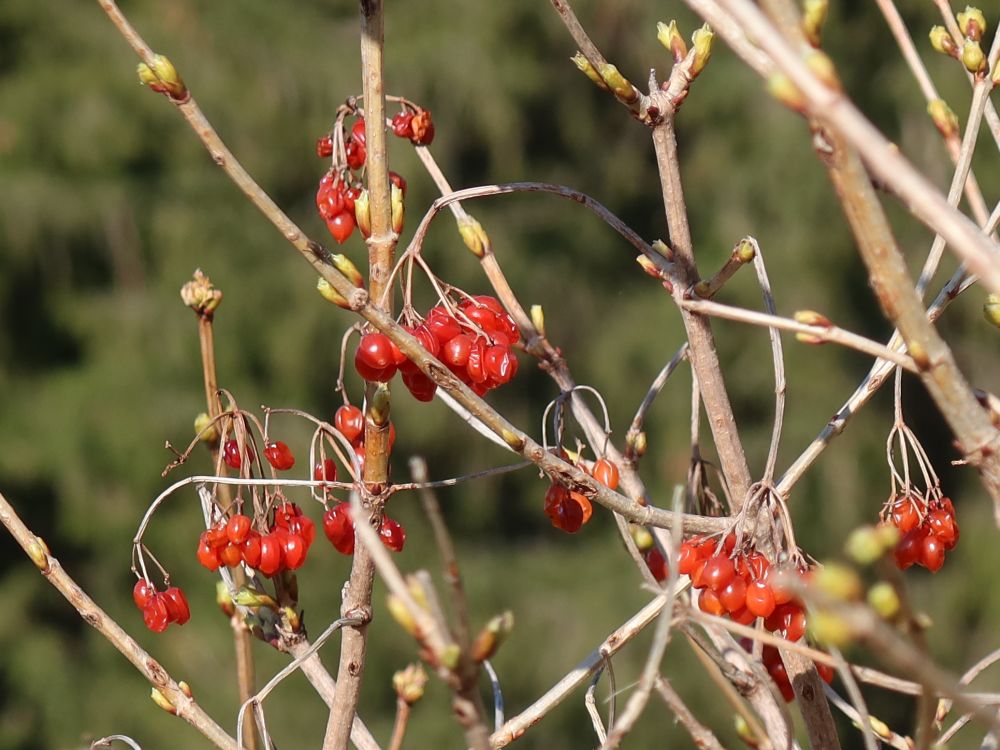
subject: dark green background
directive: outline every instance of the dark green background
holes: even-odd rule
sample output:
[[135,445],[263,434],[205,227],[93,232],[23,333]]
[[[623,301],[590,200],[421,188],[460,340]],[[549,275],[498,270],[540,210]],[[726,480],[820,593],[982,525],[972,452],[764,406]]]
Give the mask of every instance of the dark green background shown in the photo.
[[[164,441],[184,444],[204,403],[194,317],[179,301],[178,288],[201,266],[226,293],[217,323],[219,379],[244,405],[294,406],[328,419],[338,402],[333,390],[341,334],[352,319],[314,293],[314,274],[214,165],[172,106],[136,83],[134,55],[94,4],[5,1],[0,10],[0,488],[81,584],[166,665],[225,727],[235,729],[236,698],[230,630],[213,605],[213,580],[193,558],[200,520],[194,493],[180,493],[157,517],[149,542],[191,597],[193,621],[158,637],[146,632],[130,600],[129,541],[146,505],[163,489]],[[574,46],[547,3],[534,0],[447,2],[387,3],[386,87],[431,108],[438,129],[433,151],[455,187],[519,180],[555,181],[592,194],[650,240],[666,234],[649,134],[567,62]],[[679,141],[694,241],[703,273],[712,271],[745,233],[758,237],[767,260],[780,312],[817,308],[845,327],[882,339],[889,335],[803,122],[770,100],[759,81],[720,44],[678,117]],[[351,2],[143,2],[122,3],[153,48],[170,56],[224,139],[263,186],[310,235],[330,242],[312,205],[322,168],[312,149],[346,95],[360,92],[356,9]],[[439,494],[456,537],[477,624],[506,607],[516,612],[517,630],[496,659],[511,715],[527,705],[648,599],[603,510],[577,537],[553,530],[540,510],[546,482],[525,471]],[[549,335],[563,349],[579,382],[601,389],[619,441],[649,381],[683,339],[677,314],[662,290],[635,267],[632,249],[581,207],[551,197],[527,194],[474,204],[523,303],[544,303]],[[196,732],[151,705],[146,683],[43,581],[12,542],[0,543],[0,750],[86,747],[92,737],[126,732],[148,749],[205,746]],[[931,614],[933,653],[956,672],[996,646],[1000,596],[993,584],[1000,557],[987,498],[971,472],[950,469],[950,435],[917,384],[906,378],[907,416],[924,440],[958,509],[963,539],[938,576],[909,572],[916,599]],[[881,19],[866,2],[835,3],[826,42],[849,91],[867,114],[939,185],[946,186],[951,166]],[[892,420],[887,392],[862,413],[793,493],[791,507],[801,545],[818,559],[836,554],[848,529],[874,519],[889,490],[882,443]],[[865,357],[833,347],[806,347],[787,337],[788,411],[779,471],[805,446],[867,370]],[[395,471],[401,477],[409,454],[425,454],[436,478],[479,470],[510,458],[470,432],[441,404],[419,405],[397,388]],[[718,344],[753,471],[762,471],[773,407],[773,383],[766,332],[718,322]],[[606,54],[638,83],[654,65],[665,75],[669,58],[655,40],[655,22],[677,16],[687,37],[696,24],[678,3],[579,2],[578,13]],[[661,506],[686,470],[689,380],[682,367],[650,413],[643,475]],[[375,618],[360,712],[378,738],[387,743],[394,712],[390,675],[415,657],[414,645],[387,617]],[[956,302],[940,324],[972,382],[997,391],[996,332],[981,320],[982,291],[974,290]],[[272,734],[283,748],[319,746],[327,711],[298,674],[266,702]],[[349,564],[320,538],[301,574],[302,599],[313,634],[334,617]],[[682,643],[669,649],[664,668],[695,711],[735,747],[730,713]],[[541,411],[557,390],[524,358],[517,381],[489,397],[513,421],[539,438]],[[446,217],[432,227],[425,250],[438,274],[476,294],[487,292],[485,280]],[[581,690],[518,744],[556,750],[594,745]],[[443,687],[434,679],[414,713],[407,747],[462,747]],[[907,19],[941,89],[963,121],[970,93],[960,69],[929,51],[925,32],[935,20],[929,3]],[[437,570],[430,534],[413,496],[399,495],[389,509],[410,535],[400,566]],[[408,145],[392,139],[390,165],[410,180],[406,239],[435,192]],[[686,746],[689,741],[655,699],[626,746]],[[921,263],[931,235],[886,198],[901,243],[914,269]],[[871,710],[902,732],[911,732],[911,702],[871,691]],[[1000,186],[995,147],[987,135],[974,164],[989,201]],[[646,654],[642,637],[615,660],[623,702]],[[751,273],[743,272],[720,297],[728,303],[759,306]],[[302,457],[307,429],[289,418],[277,428]],[[286,660],[257,643],[259,675],[273,675]],[[360,265],[364,247],[356,235],[345,247]],[[981,735],[969,728],[953,746],[974,746]],[[335,671],[337,643],[321,652]],[[845,723],[845,748],[861,742]],[[203,456],[189,470],[208,470]]]

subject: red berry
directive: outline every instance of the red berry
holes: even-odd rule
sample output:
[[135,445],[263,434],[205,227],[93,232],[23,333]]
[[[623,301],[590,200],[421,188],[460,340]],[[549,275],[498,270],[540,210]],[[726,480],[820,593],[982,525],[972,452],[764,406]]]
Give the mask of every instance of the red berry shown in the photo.
[[335,460],[331,458],[327,458],[321,463],[317,463],[314,468],[313,477],[314,481],[328,481],[333,482],[337,481],[338,472]]
[[826,664],[816,662],[815,666],[820,677],[826,684],[831,684],[835,675],[835,671],[834,668]]
[[239,470],[242,464],[237,440],[233,439],[228,439],[223,446],[223,454],[224,462],[231,468],[235,470]]
[[570,502],[574,502],[580,506],[583,515],[582,520],[582,524],[588,523],[592,515],[593,508],[591,503],[588,498],[580,493],[573,491],[569,493]]
[[430,145],[433,140],[434,134],[434,124],[433,124],[430,111],[422,109],[418,109],[413,115],[410,122],[410,140],[416,145],[421,145],[425,146]]
[[745,625],[751,625],[756,621],[757,617],[747,609],[744,607],[741,609],[730,613],[730,618],[735,622]]
[[717,593],[713,590],[709,588],[705,588],[701,592],[698,599],[698,605],[701,610],[712,615],[721,616],[726,613],[726,609],[721,602]]
[[290,533],[283,539],[283,555],[285,566],[290,570],[296,570],[304,563],[307,553],[307,546],[302,537],[294,533]]
[[310,517],[304,515],[296,519],[295,523],[290,528],[291,532],[299,535],[305,541],[307,549],[314,543],[316,531],[314,523]]
[[719,597],[728,612],[736,612],[746,607],[746,599],[747,585],[743,578],[735,575],[732,580],[719,592]]
[[795,699],[794,691],[789,680],[785,666],[780,660],[774,666],[769,669],[769,674],[777,686],[783,698],[786,702],[790,702]]
[[356,223],[353,213],[347,210],[343,210],[325,221],[329,232],[338,244],[343,244],[350,237],[354,230]]
[[767,618],[773,613],[776,607],[774,595],[770,587],[762,580],[752,582],[746,591],[746,607],[750,612],[759,617]]
[[381,540],[386,547],[396,552],[402,551],[405,543],[405,531],[401,525],[393,519],[385,515],[379,532]]
[[325,158],[332,156],[333,150],[333,143],[330,135],[326,135],[316,141],[316,152],[318,157]]
[[892,520],[901,533],[905,534],[915,528],[920,524],[920,516],[916,506],[909,497],[898,500],[892,505]]
[[169,587],[163,594],[170,621],[175,622],[179,625],[185,624],[190,618],[190,611],[188,603],[182,590],[177,587]]
[[581,505],[568,497],[566,500],[555,507],[549,515],[552,525],[568,533],[576,533],[583,526],[583,517],[584,513]]
[[289,470],[294,466],[295,460],[294,456],[287,444],[282,441],[274,441],[267,443],[264,452],[265,457],[272,467],[280,471],[285,471]]
[[686,541],[681,544],[678,556],[678,572],[682,575],[691,575],[696,565],[701,559],[697,548],[690,541]]
[[353,124],[351,131],[351,137],[363,145],[366,144],[365,117],[359,117]]
[[894,551],[894,559],[896,564],[899,569],[903,570],[907,569],[917,562],[921,554],[921,544],[927,532],[921,527],[917,527],[912,529],[904,535],[897,545]]
[[143,608],[143,616],[144,622],[148,629],[156,633],[161,633],[165,631],[170,621],[169,613],[166,599],[162,593],[158,593],[151,597]]
[[466,334],[462,333],[453,337],[443,344],[441,354],[442,361],[453,370],[465,367],[469,361],[469,357],[473,347],[473,339]]
[[367,333],[362,337],[357,350],[356,359],[362,362],[371,369],[382,370],[393,366],[393,350],[392,343],[388,337],[380,332]]
[[345,154],[348,167],[353,170],[359,170],[364,166],[366,159],[366,149],[364,143],[358,140],[352,138],[347,140],[345,147]]
[[259,532],[251,530],[240,546],[243,559],[248,566],[255,569],[259,568],[261,557],[261,536]]
[[393,116],[391,123],[393,133],[398,137],[405,138],[409,138],[411,133],[410,127],[413,114],[405,111],[400,111]]
[[780,585],[777,581],[781,578],[792,574],[790,570],[786,568],[781,569],[773,567],[767,570],[762,579],[771,589],[776,605],[781,605],[789,602],[793,600],[794,596],[793,592],[785,585]]
[[592,474],[596,481],[613,490],[617,489],[620,479],[619,471],[617,466],[607,458],[602,458],[595,461],[592,471]]
[[238,566],[242,561],[242,552],[239,544],[228,543],[219,553],[219,559],[223,565],[233,568]]
[[334,418],[334,423],[336,427],[344,436],[349,442],[353,442],[363,434],[364,424],[364,417],[362,411],[354,405],[347,404],[338,408]]
[[233,545],[239,545],[245,540],[251,529],[251,519],[245,515],[241,514],[236,514],[231,517],[226,525],[226,533],[228,541]]
[[423,402],[429,402],[433,399],[437,389],[437,384],[421,371],[414,372],[404,372],[401,380],[416,400]]
[[478,384],[483,384],[487,379],[487,374],[485,368],[485,361],[486,344],[484,339],[478,338],[474,342],[471,348],[466,366],[466,372],[473,383]]
[[279,528],[286,530],[290,530],[292,525],[302,516],[302,511],[297,504],[285,501],[275,506],[273,516],[273,526]]
[[719,591],[725,587],[735,576],[735,568],[731,559],[724,556],[721,555],[712,557],[708,560],[703,570],[702,579],[705,584],[714,591]]
[[706,587],[707,583],[704,579],[704,573],[708,560],[704,558],[699,558],[695,565],[693,570],[690,576],[692,585],[695,589],[701,589]]
[[268,577],[272,576],[282,568],[283,560],[283,544],[281,538],[273,532],[261,536],[261,549],[260,562],[257,568],[259,572]]
[[217,549],[212,546],[206,541],[201,541],[198,546],[197,557],[201,565],[212,571],[217,570],[221,565]]
[[517,359],[507,346],[494,345],[487,349],[484,358],[484,368],[489,378],[498,385],[505,384],[512,379],[517,369]]
[[133,589],[133,599],[136,607],[142,610],[153,596],[156,594],[156,588],[151,582],[144,578],[140,578],[136,583]]
[[644,557],[647,566],[655,579],[659,582],[666,580],[669,574],[669,567],[663,555],[658,548],[654,546],[646,552]]
[[945,547],[941,540],[933,534],[928,534],[921,540],[919,562],[925,567],[932,572],[936,572],[942,567],[945,557]]
[[457,320],[443,307],[437,306],[429,312],[424,324],[438,340],[442,346],[456,336],[462,333],[462,329]]
[[946,551],[952,549],[957,542],[959,534],[957,525],[953,516],[943,509],[939,509],[931,512],[926,519],[927,526],[931,533],[935,535],[945,547]]
[[337,550],[343,554],[348,555],[353,554],[355,545],[355,532],[349,504],[341,503],[326,511],[323,517],[323,527],[325,535]]

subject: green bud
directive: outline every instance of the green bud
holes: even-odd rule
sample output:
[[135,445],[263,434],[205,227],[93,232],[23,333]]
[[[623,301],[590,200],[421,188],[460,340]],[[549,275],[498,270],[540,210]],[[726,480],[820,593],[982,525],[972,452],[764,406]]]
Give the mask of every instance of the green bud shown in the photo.
[[415,620],[403,600],[391,593],[387,595],[387,608],[390,614],[403,629],[411,635],[416,637],[417,631],[417,625]]
[[674,254],[671,248],[666,243],[658,239],[651,242],[651,248],[660,255],[670,262],[674,262]]
[[371,237],[371,230],[369,196],[367,189],[363,189],[359,195],[355,198],[354,206],[356,223],[360,231],[365,238]]
[[348,278],[355,287],[360,288],[364,287],[364,280],[360,272],[352,261],[346,256],[342,254],[334,254],[330,259],[335,268],[342,274]]
[[391,190],[391,218],[393,231],[398,235],[402,232],[404,221],[405,211],[403,191],[398,185],[392,183]]
[[805,0],[803,7],[803,15],[802,20],[803,30],[807,39],[814,47],[818,47],[821,41],[821,31],[827,17],[829,4],[827,0]]
[[734,254],[737,260],[744,264],[748,263],[754,260],[756,253],[753,243],[748,240],[744,239],[739,244],[736,249]]
[[885,551],[876,528],[872,526],[862,526],[852,531],[845,542],[845,551],[849,558],[860,565],[869,565],[882,557]]
[[800,114],[806,112],[805,100],[799,90],[786,75],[780,72],[774,72],[770,76],[767,82],[767,89],[772,96],[787,107]]
[[151,698],[155,704],[171,715],[176,715],[177,709],[163,693],[157,688],[153,687],[151,690]]
[[530,315],[532,323],[539,335],[544,336],[545,334],[545,317],[542,305],[536,305],[531,306],[530,311]]
[[956,137],[959,132],[959,122],[957,116],[943,99],[936,99],[929,102],[927,106],[927,111],[939,132],[946,138]]
[[978,8],[967,6],[964,12],[957,13],[957,20],[961,33],[969,39],[975,41],[979,41],[985,32],[987,27],[987,23],[983,12]]
[[499,647],[512,631],[514,624],[514,617],[512,612],[508,610],[503,613],[492,618],[477,635],[471,647],[470,655],[473,660],[478,663],[490,658],[494,655]]
[[216,603],[226,617],[232,617],[235,611],[234,603],[229,593],[227,586],[222,580],[216,581]]
[[194,429],[196,434],[202,442],[213,445],[219,441],[219,434],[214,420],[205,412],[201,412],[196,417],[194,421]]
[[714,41],[715,35],[707,23],[693,33],[692,38],[692,45],[695,52],[694,58],[691,70],[692,77],[701,73],[708,63],[711,57],[712,46]]
[[853,632],[848,622],[838,615],[827,611],[817,611],[810,614],[808,621],[808,628],[814,639],[820,644],[839,648],[847,645],[853,637]]
[[602,78],[609,88],[617,97],[626,102],[630,103],[638,100],[638,93],[630,82],[621,73],[616,66],[610,63],[603,63],[600,68],[599,72]]
[[469,250],[478,258],[484,257],[486,250],[490,245],[489,239],[479,222],[471,217],[466,217],[458,220],[458,229],[464,243]]
[[390,402],[390,391],[387,383],[379,383],[374,391],[369,408],[369,414],[374,424],[381,427],[387,424],[389,420]]
[[900,606],[900,601],[894,588],[889,582],[878,582],[869,589],[867,596],[868,603],[877,614],[884,619],[888,620],[893,618],[899,612]]
[[189,699],[193,699],[193,693],[191,689],[189,684],[182,680],[178,682],[178,686],[182,693]]
[[830,88],[836,90],[841,90],[841,84],[836,72],[835,66],[831,58],[823,52],[819,50],[814,50],[806,56],[805,61],[808,68],[826,85]]
[[235,603],[241,606],[256,608],[265,607],[275,612],[279,609],[276,601],[271,597],[265,593],[248,586],[244,586],[239,589],[234,599]]
[[631,526],[631,533],[634,541],[637,547],[641,552],[645,552],[653,548],[655,542],[653,536],[645,526]]
[[347,299],[340,294],[325,278],[319,276],[316,287],[318,292],[328,301],[344,309],[352,309]]
[[959,50],[952,36],[944,26],[937,25],[932,27],[929,33],[929,38],[932,48],[936,51],[942,54],[957,58],[959,55]]
[[192,280],[183,285],[180,291],[182,302],[200,315],[210,317],[219,306],[223,295],[221,291],[215,288],[210,278],[199,269],[195,270]]
[[393,685],[398,697],[408,705],[412,706],[423,697],[425,686],[428,680],[428,676],[422,665],[414,663],[409,665],[403,670],[395,672],[393,676]]
[[46,572],[50,566],[49,558],[50,552],[45,542],[41,537],[35,536],[28,544],[26,548],[26,553],[32,561],[41,572]]
[[687,56],[687,46],[679,32],[677,24],[675,20],[671,20],[668,25],[662,22],[657,22],[657,39],[671,54],[675,63],[681,62]]
[[596,85],[603,90],[608,90],[608,86],[598,72],[581,52],[577,52],[570,60]]
[[158,54],[154,56],[152,66],[148,65],[144,62],[138,63],[137,70],[140,82],[154,91],[165,94],[176,100],[184,100],[189,96],[186,87],[170,60],[165,56]]
[[451,643],[446,646],[442,651],[440,655],[440,663],[448,669],[454,671],[458,666],[461,655],[461,649],[457,644]]
[[984,302],[983,311],[986,320],[998,328],[1000,328],[1000,295],[994,294],[989,294]]
[[966,39],[962,47],[961,58],[964,65],[969,72],[977,75],[981,73],[985,73],[987,66],[986,56],[977,40]]

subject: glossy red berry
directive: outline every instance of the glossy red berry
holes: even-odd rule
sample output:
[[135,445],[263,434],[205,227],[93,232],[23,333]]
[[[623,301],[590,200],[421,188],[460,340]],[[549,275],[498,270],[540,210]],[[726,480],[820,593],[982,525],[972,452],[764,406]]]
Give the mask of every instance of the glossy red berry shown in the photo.
[[273,532],[261,536],[260,553],[260,561],[257,570],[265,576],[270,577],[277,573],[282,568],[283,560],[283,547],[282,538]]
[[326,135],[318,139],[316,143],[316,152],[318,157],[325,158],[332,156],[333,150],[333,143],[330,135]]
[[359,170],[364,166],[366,159],[366,149],[364,143],[351,137],[345,144],[345,154],[348,167],[353,170]]
[[668,578],[669,574],[669,567],[663,555],[658,548],[654,546],[646,552],[644,558],[647,566],[653,576],[658,582],[662,582]]
[[931,512],[926,519],[926,523],[930,533],[934,534],[941,542],[944,546],[946,550],[952,549],[957,542],[959,534],[957,525],[953,516],[943,509],[939,509]]
[[165,631],[170,621],[170,618],[166,599],[161,592],[152,596],[143,608],[143,616],[144,622],[147,628],[156,633],[161,633]]
[[892,507],[892,519],[895,526],[899,529],[901,533],[905,534],[915,528],[920,524],[920,515],[914,502],[907,497],[896,501]]
[[735,567],[731,559],[720,554],[709,559],[706,564],[702,574],[702,581],[710,588],[714,591],[719,591],[729,584],[736,575]]
[[760,580],[752,583],[748,586],[746,596],[746,607],[750,612],[759,617],[767,618],[773,613],[776,607],[774,595],[770,587],[764,581]]
[[338,244],[343,244],[351,235],[355,229],[356,223],[353,213],[347,210],[343,210],[325,221],[329,232]]
[[398,137],[405,138],[409,138],[411,133],[410,126],[413,114],[405,111],[400,111],[393,116],[391,123],[391,127],[394,134]]
[[264,450],[264,454],[266,459],[273,468],[280,471],[286,471],[292,469],[295,463],[295,459],[293,453],[284,441],[272,441],[267,444]]
[[942,567],[945,557],[945,547],[941,540],[933,534],[927,534],[922,540],[920,545],[919,562],[925,567],[932,572],[936,572]]
[[355,363],[363,377],[368,373],[384,372],[391,371],[387,380],[391,378],[395,371],[392,342],[384,334],[377,332],[364,334],[359,344],[355,358]]
[[701,610],[709,614],[717,616],[722,616],[727,610],[721,602],[717,593],[709,587],[702,589],[698,599],[698,605]]
[[283,540],[283,559],[286,568],[290,570],[297,570],[305,561],[308,548],[303,538],[297,534],[293,533],[288,533]]
[[242,552],[239,544],[229,543],[219,551],[219,559],[224,566],[234,568],[238,566],[242,561]]
[[199,563],[211,571],[217,570],[221,564],[217,549],[213,547],[206,541],[200,541],[197,550],[197,556]]
[[190,618],[190,610],[186,597],[180,588],[172,586],[166,589],[163,595],[168,612],[168,617],[171,622],[175,622],[179,625],[185,624]]
[[333,482],[337,481],[338,472],[336,463],[333,458],[325,458],[322,463],[318,463],[314,466],[313,477],[314,481],[326,481]]
[[384,545],[395,552],[401,552],[405,543],[405,531],[401,525],[396,521],[385,515],[380,530],[380,538]]
[[229,520],[226,525],[226,536],[231,545],[239,545],[245,540],[251,529],[251,520],[248,516],[241,514],[235,514]]
[[133,589],[133,598],[136,608],[143,609],[149,601],[156,593],[156,588],[151,582],[144,578],[140,578],[136,583]]
[[698,562],[702,559],[696,546],[689,541],[687,541],[681,544],[678,556],[678,572],[682,575],[691,575]]
[[364,424],[364,417],[362,411],[354,405],[347,404],[338,408],[335,414],[334,421],[335,426],[344,436],[348,441],[353,443],[356,440],[363,434]]
[[261,536],[259,532],[255,531],[250,531],[240,546],[241,551],[244,562],[250,567],[255,569],[259,568],[261,557]]
[[432,401],[437,389],[437,384],[421,371],[414,372],[404,372],[402,375],[402,381],[413,397],[419,401],[426,402]]
[[921,551],[921,544],[926,532],[922,527],[917,527],[912,529],[904,535],[897,545],[894,551],[894,559],[897,567],[905,571],[920,559]]
[[223,446],[223,454],[224,462],[231,468],[235,470],[239,470],[242,464],[241,457],[237,440],[233,439],[228,439]]
[[743,578],[735,575],[732,580],[719,592],[719,597],[721,602],[730,613],[737,612],[746,607],[746,599],[747,585]]
[[345,503],[340,503],[329,509],[323,515],[323,526],[324,532],[331,544],[342,554],[349,555],[353,554],[355,545],[355,532],[349,504]]
[[366,126],[364,117],[358,117],[355,121],[352,126],[350,137],[362,144],[366,144],[366,132],[365,128]]

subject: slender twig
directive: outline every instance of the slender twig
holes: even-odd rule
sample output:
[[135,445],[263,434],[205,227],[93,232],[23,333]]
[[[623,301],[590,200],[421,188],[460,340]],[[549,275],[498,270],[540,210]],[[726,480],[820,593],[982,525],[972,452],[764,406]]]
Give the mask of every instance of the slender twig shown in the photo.
[[686,342],[678,349],[657,375],[650,385],[631,422],[626,434],[626,444],[630,444],[642,429],[645,418],[655,399],[662,390],[670,376],[676,368],[687,356],[688,348]]
[[173,707],[175,714],[190,724],[215,746],[224,750],[237,750],[237,743],[194,700],[186,694],[160,664],[149,654],[114,620],[105,613],[66,572],[56,558],[50,554],[44,542],[26,526],[4,496],[0,493],[0,521],[46,578],[67,600],[87,623],[93,627],[130,661],[155,689],[159,691]]
[[[867,738],[872,732],[872,717],[867,717],[868,721],[867,726],[860,712],[842,698],[829,686],[824,685],[824,690],[829,701],[865,733],[867,747]],[[913,745],[905,737],[893,732],[888,737],[883,733],[879,733],[880,740],[889,744],[898,750],[913,750]]]
[[494,732],[502,726],[505,721],[505,703],[501,685],[497,674],[490,660],[486,659],[481,663],[490,681],[493,696],[494,708]]
[[655,688],[661,697],[691,737],[696,747],[700,750],[723,750],[723,747],[713,732],[697,720],[667,680],[663,676],[658,676],[655,682]]
[[99,748],[111,747],[113,741],[118,741],[123,742],[135,750],[142,750],[141,746],[132,738],[125,735],[115,734],[98,739],[91,743],[91,750]]
[[841,345],[898,365],[910,372],[917,373],[918,369],[912,358],[900,352],[893,350],[878,342],[835,326],[806,325],[788,318],[735,307],[707,300],[688,300],[681,303],[682,307],[708,315],[754,325],[790,331]]
[[877,742],[873,734],[871,726],[871,718],[863,695],[854,675],[851,671],[850,666],[843,657],[838,648],[830,648],[831,652],[835,659],[837,671],[843,682],[853,706],[859,716],[861,729],[866,750],[876,750]]
[[405,701],[401,698],[397,698],[396,707],[396,714],[389,746],[387,750],[401,750],[407,727],[411,709],[410,704]]
[[607,739],[607,732],[597,707],[595,694],[603,669],[599,669],[594,675],[585,693],[585,707],[589,716],[596,735],[599,742],[603,745]]

